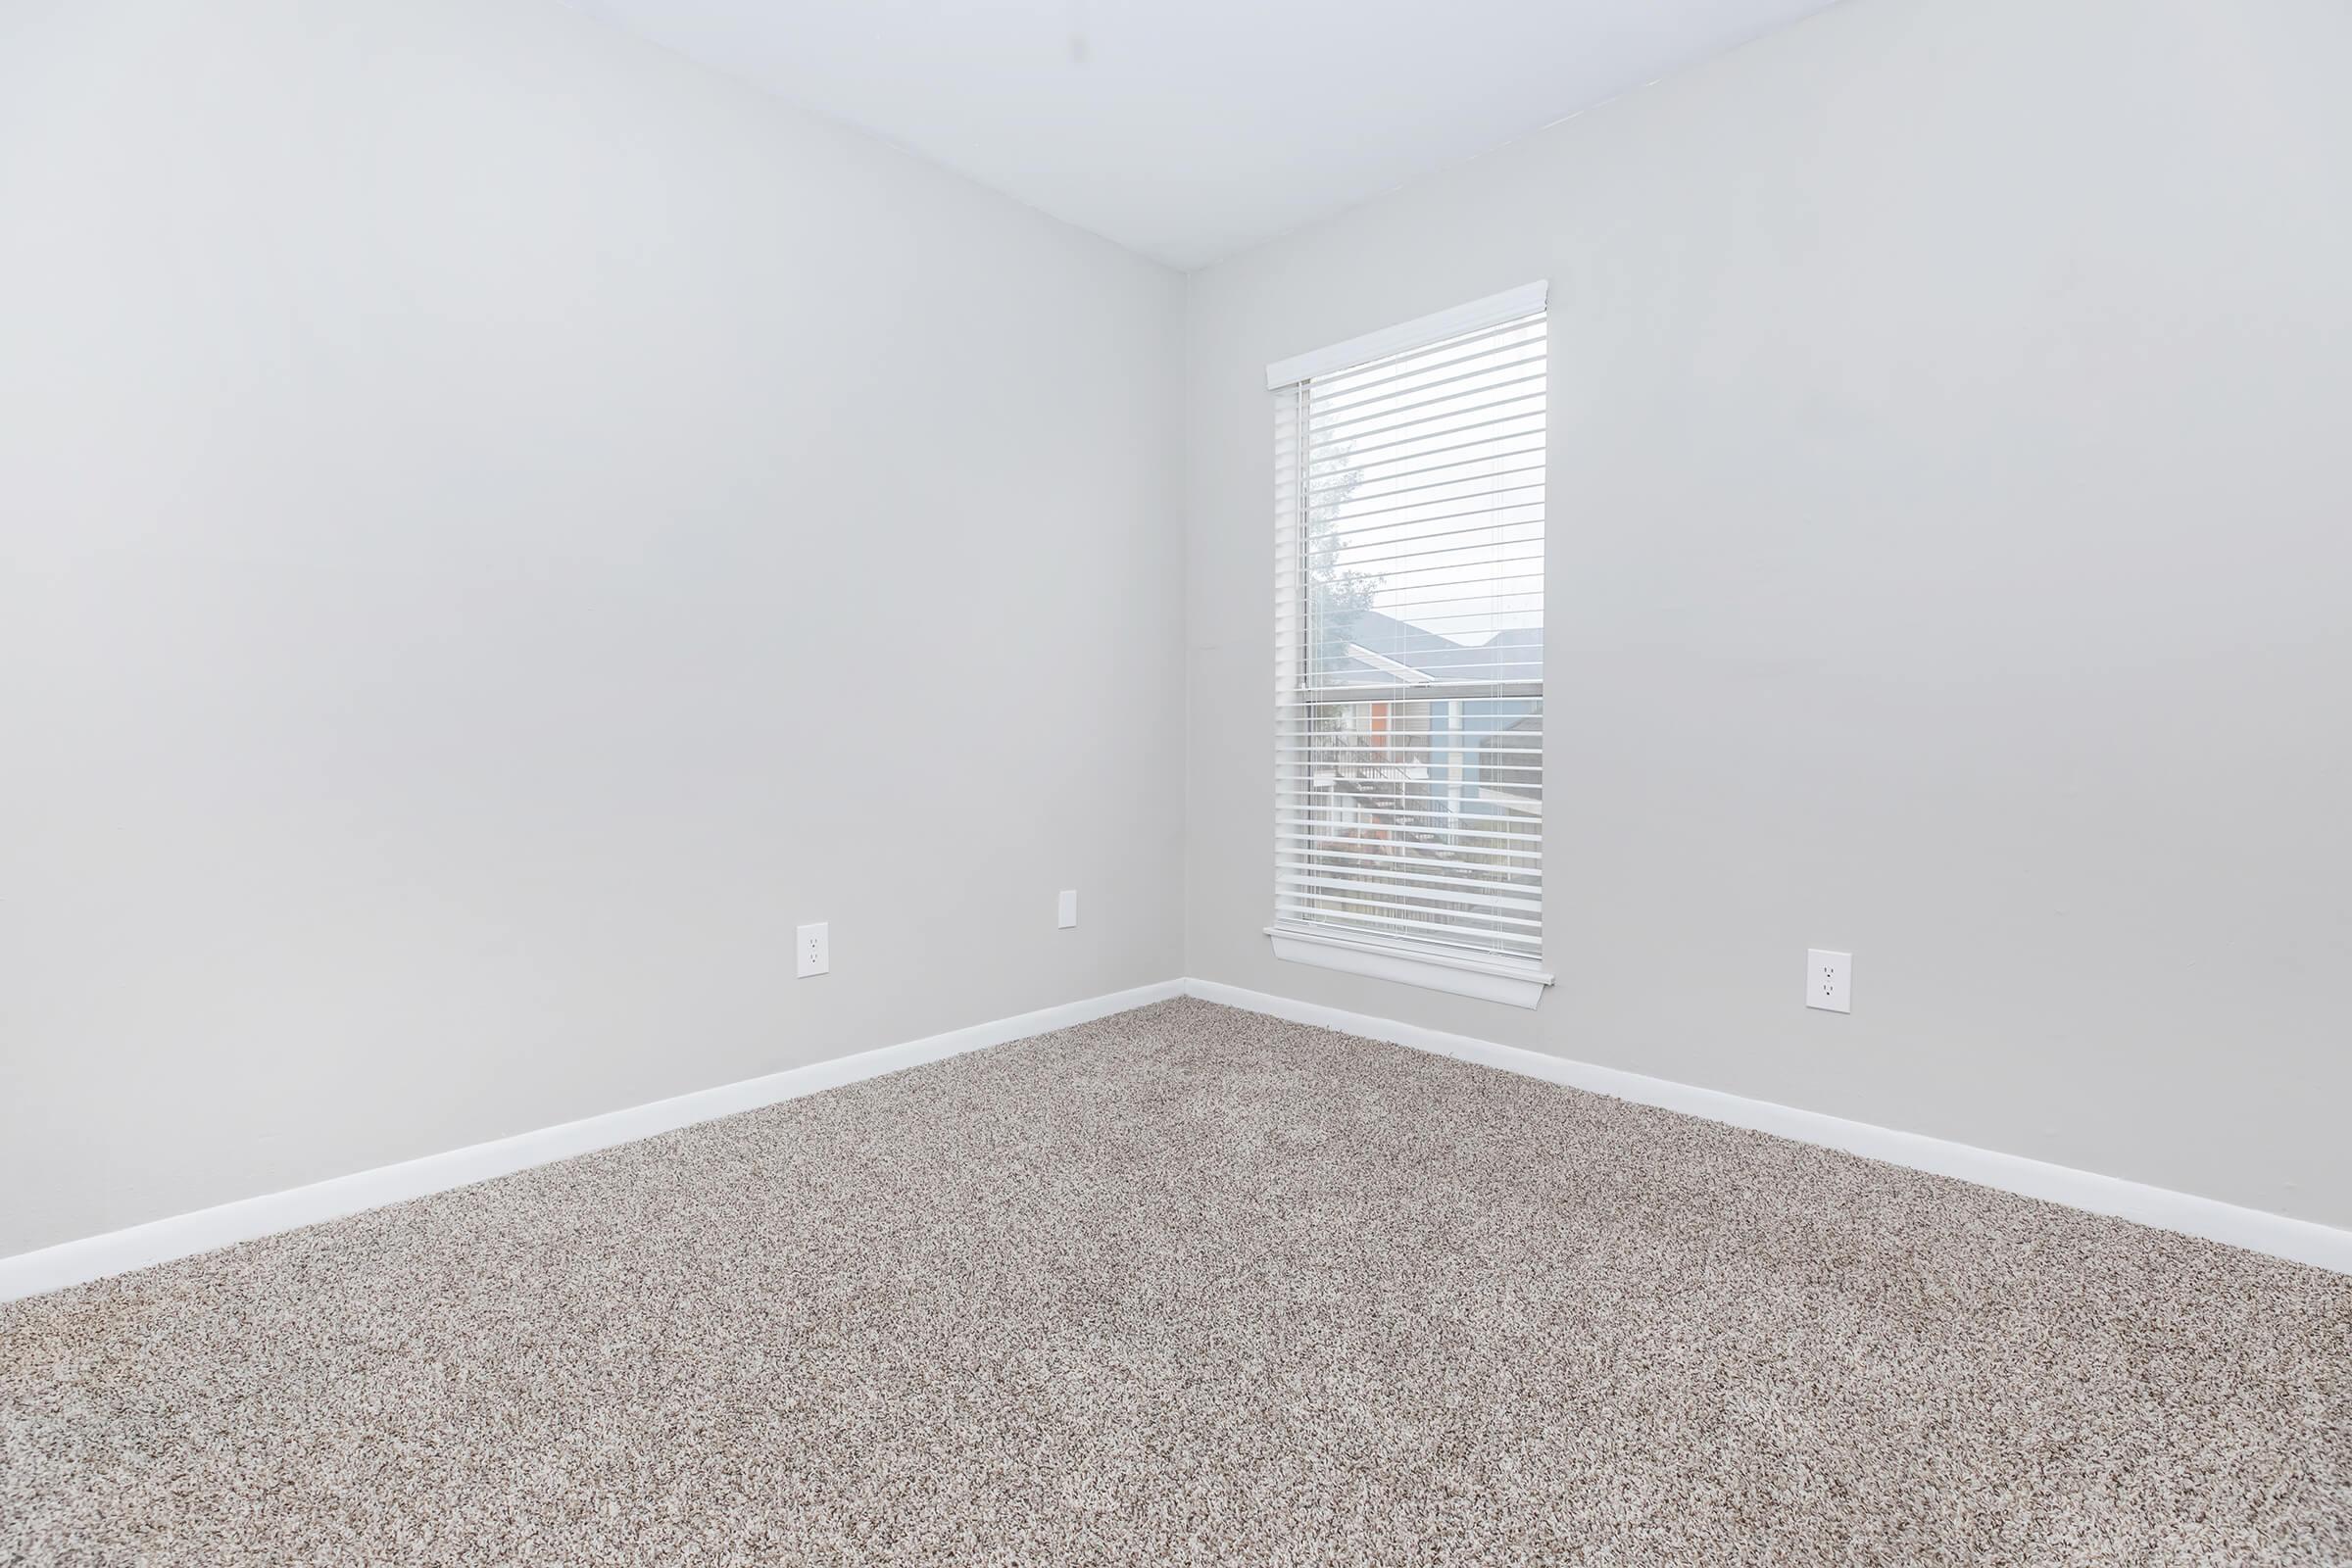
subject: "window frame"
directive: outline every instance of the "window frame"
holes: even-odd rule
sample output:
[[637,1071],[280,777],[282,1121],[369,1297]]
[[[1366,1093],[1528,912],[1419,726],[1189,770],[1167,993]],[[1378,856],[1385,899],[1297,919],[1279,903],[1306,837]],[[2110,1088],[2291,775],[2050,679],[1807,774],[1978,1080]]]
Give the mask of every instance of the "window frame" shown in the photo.
[[[1296,874],[1283,863],[1286,851],[1295,853],[1296,836],[1283,821],[1282,785],[1276,783],[1275,918],[1263,928],[1276,958],[1524,1007],[1535,1007],[1555,977],[1544,967],[1545,906],[1540,885],[1536,893],[1536,953],[1533,956],[1285,917],[1280,905]],[[1282,738],[1300,712],[1340,703],[1458,703],[1495,698],[1544,698],[1549,655],[1547,639],[1536,680],[1446,680],[1400,683],[1394,692],[1382,686],[1315,684],[1305,556],[1310,547],[1304,516],[1278,515],[1276,589],[1276,772],[1300,754]],[[1278,444],[1285,428],[1295,429],[1294,473],[1275,476],[1278,506],[1289,501],[1304,513],[1311,433],[1300,412],[1312,399],[1301,383],[1547,312],[1547,283],[1540,281],[1267,366],[1267,383],[1274,407]],[[1281,553],[1295,542],[1302,560],[1286,564]],[[1538,864],[1542,864],[1544,834],[1537,816]],[[1546,419],[1544,444],[1547,479],[1549,441]]]

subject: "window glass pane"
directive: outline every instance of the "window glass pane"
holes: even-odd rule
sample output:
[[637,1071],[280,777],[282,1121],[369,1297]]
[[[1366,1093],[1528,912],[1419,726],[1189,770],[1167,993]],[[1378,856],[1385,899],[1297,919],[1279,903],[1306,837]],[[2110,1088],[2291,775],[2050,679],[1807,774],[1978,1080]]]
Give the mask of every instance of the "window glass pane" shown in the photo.
[[1544,494],[1545,321],[1540,314],[1311,380],[1279,393],[1279,585],[1277,921],[1516,956],[1540,956]]

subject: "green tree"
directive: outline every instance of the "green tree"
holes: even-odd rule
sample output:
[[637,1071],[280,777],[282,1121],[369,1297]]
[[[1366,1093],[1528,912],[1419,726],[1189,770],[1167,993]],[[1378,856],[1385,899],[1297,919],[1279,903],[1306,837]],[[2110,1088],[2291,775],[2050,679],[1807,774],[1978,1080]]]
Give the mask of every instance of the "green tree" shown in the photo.
[[1340,565],[1343,542],[1336,516],[1362,481],[1360,470],[1350,463],[1348,447],[1343,446],[1312,459],[1308,467],[1304,542],[1307,594],[1309,685],[1323,686],[1329,673],[1345,666],[1355,624],[1381,583],[1379,577]]

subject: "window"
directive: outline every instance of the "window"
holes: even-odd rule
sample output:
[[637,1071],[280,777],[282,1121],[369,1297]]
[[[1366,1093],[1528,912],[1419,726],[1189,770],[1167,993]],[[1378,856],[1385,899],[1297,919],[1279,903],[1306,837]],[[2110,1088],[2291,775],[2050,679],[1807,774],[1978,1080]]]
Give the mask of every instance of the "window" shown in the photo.
[[1269,930],[1279,956],[1534,1006],[1549,977],[1541,971],[1546,321],[1542,284],[1268,368],[1276,412],[1277,619],[1275,912]]

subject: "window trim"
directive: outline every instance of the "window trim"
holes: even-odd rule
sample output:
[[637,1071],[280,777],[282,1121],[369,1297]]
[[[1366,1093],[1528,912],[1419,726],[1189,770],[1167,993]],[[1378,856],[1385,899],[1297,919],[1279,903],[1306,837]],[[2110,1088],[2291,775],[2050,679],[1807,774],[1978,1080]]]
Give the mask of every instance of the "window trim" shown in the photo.
[[1266,371],[1268,391],[1422,347],[1491,325],[1495,325],[1547,309],[1548,279],[1523,285],[1399,324],[1269,364]]
[[1537,963],[1470,954],[1453,954],[1432,945],[1385,943],[1374,938],[1344,935],[1327,928],[1275,924],[1264,927],[1276,958],[1534,1009],[1555,977]]

